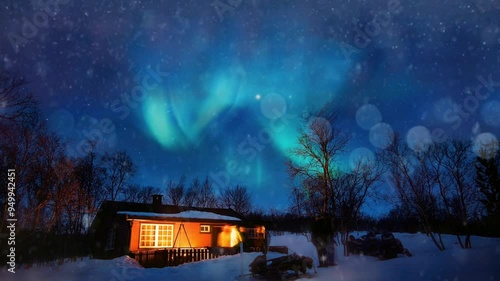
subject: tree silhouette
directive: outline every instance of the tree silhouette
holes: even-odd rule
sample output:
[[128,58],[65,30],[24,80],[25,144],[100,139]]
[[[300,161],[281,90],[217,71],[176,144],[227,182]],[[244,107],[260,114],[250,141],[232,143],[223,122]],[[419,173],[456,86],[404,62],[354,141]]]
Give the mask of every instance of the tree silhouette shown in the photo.
[[485,220],[486,224],[490,227],[491,234],[500,235],[500,150],[497,143],[491,143],[483,148],[480,152],[480,156],[476,157],[475,170],[475,182],[477,186],[482,194],[480,201],[484,205],[486,213]]
[[136,172],[136,168],[132,160],[128,154],[124,151],[118,151],[112,154],[107,153],[106,152],[102,158],[102,165],[104,169],[105,177],[104,186],[106,193],[107,198],[114,201],[123,193],[125,187],[128,185],[129,181]]
[[221,192],[221,200],[223,207],[230,208],[242,214],[248,214],[251,210],[251,198],[245,186],[236,185],[235,187],[229,187],[225,189]]

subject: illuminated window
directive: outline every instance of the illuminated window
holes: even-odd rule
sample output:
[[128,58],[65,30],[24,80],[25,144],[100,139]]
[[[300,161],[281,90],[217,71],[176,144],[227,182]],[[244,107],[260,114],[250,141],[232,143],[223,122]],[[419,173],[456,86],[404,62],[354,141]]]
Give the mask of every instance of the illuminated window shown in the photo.
[[113,250],[115,247],[116,229],[114,228],[110,228],[107,234],[106,241],[106,245],[105,249],[108,250]]
[[140,248],[159,248],[172,247],[173,241],[173,225],[165,224],[141,224],[140,233],[140,242],[139,244]]
[[200,232],[203,233],[210,233],[210,226],[208,225],[200,225]]

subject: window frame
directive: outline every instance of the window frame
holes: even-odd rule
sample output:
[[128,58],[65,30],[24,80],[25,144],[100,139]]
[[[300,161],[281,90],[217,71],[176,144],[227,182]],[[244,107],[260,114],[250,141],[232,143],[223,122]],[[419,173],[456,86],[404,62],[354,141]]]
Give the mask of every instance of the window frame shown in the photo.
[[116,228],[114,227],[110,228],[109,228],[106,235],[106,239],[105,250],[107,251],[111,251],[115,249],[116,243]]
[[258,238],[258,233],[257,228],[249,228],[245,229],[247,230],[246,232],[248,240],[249,239],[258,239],[259,237]]
[[[211,233],[211,226],[207,224],[200,224],[200,233],[207,233],[205,234]],[[203,230],[204,227],[208,228],[208,230]]]
[[[173,248],[174,230],[174,224],[167,224],[147,223],[141,223],[139,227],[139,241],[138,245],[140,249],[151,248],[155,249],[168,248]],[[167,245],[163,245],[159,246],[159,244],[163,240],[158,238],[161,236],[159,234],[161,226],[167,228],[161,231],[166,231],[165,241],[171,241]],[[154,235],[154,246],[144,246],[142,242],[151,242],[151,240],[143,240],[143,238]],[[154,226],[154,230],[152,229],[143,229],[143,226]],[[154,234],[143,234],[143,231],[154,231]],[[167,237],[170,236],[170,239]]]

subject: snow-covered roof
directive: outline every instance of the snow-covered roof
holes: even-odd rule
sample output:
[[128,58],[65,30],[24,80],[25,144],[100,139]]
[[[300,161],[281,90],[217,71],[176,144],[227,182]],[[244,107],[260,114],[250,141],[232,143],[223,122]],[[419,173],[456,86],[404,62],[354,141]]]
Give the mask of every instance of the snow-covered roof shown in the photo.
[[165,214],[165,213],[140,212],[122,211],[117,212],[117,214],[122,214],[132,216],[142,217],[159,218],[195,219],[214,220],[238,221],[242,221],[239,218],[230,216],[220,215],[215,213],[204,211],[197,211],[191,210],[189,211],[185,211],[178,213]]

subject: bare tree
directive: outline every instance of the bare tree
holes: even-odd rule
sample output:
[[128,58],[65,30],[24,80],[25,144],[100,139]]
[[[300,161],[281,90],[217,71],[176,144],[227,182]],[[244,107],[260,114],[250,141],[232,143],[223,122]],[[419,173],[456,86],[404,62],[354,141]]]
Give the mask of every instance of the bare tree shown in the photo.
[[74,159],[70,159],[64,156],[55,163],[54,168],[58,181],[54,188],[53,199],[51,203],[52,213],[51,221],[49,225],[53,226],[54,231],[58,233],[74,235],[78,235],[83,233],[89,225],[90,221],[94,215],[87,211],[88,202],[85,200],[90,200],[86,194],[83,185],[81,185],[76,172],[77,167]]
[[195,206],[198,207],[209,208],[213,208],[217,207],[218,203],[217,198],[213,189],[212,183],[208,180],[207,176],[200,187],[201,187],[200,191],[197,195],[195,202]]
[[86,198],[83,191],[83,186],[81,185],[76,172],[76,165],[75,161],[64,156],[55,166],[55,169],[59,182],[56,187],[54,207],[54,217],[56,228],[58,233],[69,234],[81,234],[85,228],[83,220],[84,216],[89,213],[85,213],[87,204],[85,200]]
[[364,204],[366,199],[370,194],[375,186],[375,184],[380,178],[383,172],[381,166],[374,162],[371,162],[366,159],[359,159],[353,166],[351,171],[343,173],[341,171],[335,180],[337,187],[336,197],[335,197],[337,208],[337,217],[339,221],[341,236],[341,240],[344,246],[344,255],[347,256],[349,254],[347,250],[347,243],[348,237],[360,215],[361,208]]
[[485,212],[483,220],[493,232],[494,235],[500,235],[500,147],[498,142],[492,142],[484,145],[480,150],[480,155],[476,157],[475,166],[475,182],[481,194],[480,199]]
[[[318,256],[323,255],[326,250],[329,262],[335,265],[334,256],[334,248],[333,244],[334,234],[333,220],[336,213],[337,208],[335,199],[338,191],[335,182],[334,176],[336,165],[336,158],[342,151],[351,137],[344,132],[331,126],[331,122],[335,120],[335,114],[329,114],[325,107],[318,115],[318,117],[310,118],[306,118],[307,126],[299,133],[298,146],[291,150],[291,159],[287,163],[288,172],[292,180],[303,184],[304,192],[313,205],[320,199],[321,203],[315,211],[320,213],[322,217],[312,225],[313,242],[316,247],[318,252]],[[324,262],[322,257],[320,264]]]
[[167,203],[170,204],[177,206],[181,205],[183,203],[185,192],[184,182],[185,177],[181,177],[181,178],[176,184],[174,181],[170,180],[167,185],[166,190],[166,195]]
[[[324,216],[322,211],[324,202],[323,192],[316,192],[320,190],[323,183],[322,177],[317,178],[309,178],[303,179],[301,183],[301,187],[297,190],[306,201],[304,203],[305,211],[307,215],[313,217],[317,217]],[[326,213],[334,215],[334,213],[332,209],[328,208]],[[333,200],[333,198],[329,198],[329,200]],[[330,207],[334,204],[329,204]],[[331,191],[328,193],[331,194]]]
[[[474,170],[470,168],[473,166],[473,158],[471,152],[472,145],[469,141],[454,140],[453,141],[434,145],[429,152],[431,159],[429,163],[432,168],[439,187],[439,192],[443,206],[442,208],[446,215],[447,220],[451,223],[458,241],[462,248],[471,248],[471,232],[469,226],[479,208],[479,195],[474,183]],[[465,243],[463,243],[460,234],[465,235]]]
[[197,199],[198,193],[200,192],[201,186],[200,188],[200,183],[198,178],[194,178],[189,187],[186,191],[185,195],[183,199],[183,205],[186,206],[191,207],[195,206]]
[[20,122],[0,122],[4,131],[6,138],[0,141],[0,154],[5,155],[2,159],[2,165],[11,168],[15,167],[17,174],[16,185],[17,213],[21,228],[38,231],[60,233],[72,233],[69,225],[75,217],[73,211],[79,206],[74,200],[79,188],[73,176],[73,166],[64,165],[69,161],[64,154],[64,143],[54,134],[49,133],[37,114],[33,113],[29,118],[19,117]]
[[[20,222],[20,227],[31,230],[51,230],[56,223],[53,215],[55,195],[58,184],[58,177],[54,170],[55,164],[63,157],[62,144],[57,136],[48,132],[37,109],[28,107],[31,96],[22,99],[23,93],[16,92],[16,81],[14,78],[10,89],[1,88],[0,92],[6,93],[9,98],[13,92],[20,95],[18,103],[0,114],[0,130],[1,134],[0,143],[1,167],[16,170],[16,188],[15,192],[16,208],[16,214]],[[6,197],[1,196],[2,212],[2,225],[5,224],[7,205]],[[6,189],[1,192],[6,196]]]
[[105,177],[104,188],[105,188],[107,197],[114,202],[121,194],[134,174],[136,170],[136,168],[132,160],[128,154],[124,151],[118,151],[113,154],[105,153],[102,159],[102,164],[105,171]]
[[235,187],[229,187],[225,189],[221,192],[221,200],[224,207],[232,209],[239,213],[244,214],[248,214],[251,210],[251,198],[245,186],[236,185]]
[[191,184],[187,190],[184,197],[183,201],[183,205],[191,207],[214,208],[218,206],[218,202],[212,185],[208,179],[207,176],[201,184],[198,178],[194,178]]
[[310,216],[311,216],[312,211],[310,207],[309,206],[310,200],[308,200],[307,195],[302,187],[292,184],[290,188],[291,191],[289,197],[290,204],[289,205],[289,212],[299,217]]
[[78,182],[79,192],[76,206],[74,207],[79,209],[74,215],[78,217],[74,220],[75,224],[71,226],[74,228],[73,233],[82,233],[86,226],[89,226],[84,224],[84,220],[89,221],[95,216],[100,205],[105,199],[105,193],[103,185],[105,180],[106,172],[100,161],[98,161],[98,156],[96,152],[96,142],[90,142],[89,145],[90,149],[85,156],[74,160],[75,164],[74,174]]
[[349,135],[331,126],[331,121],[335,120],[335,114],[320,113],[318,117],[312,118],[308,118],[306,128],[299,133],[298,146],[291,151],[291,155],[295,160],[291,160],[287,162],[288,172],[293,180],[298,180],[303,183],[310,183],[303,187],[308,189],[307,193],[319,193],[322,199],[321,214],[325,216],[333,216],[335,213],[335,190],[333,170],[336,166],[335,162],[337,157],[350,139]]
[[27,82],[23,77],[12,75],[6,72],[0,72],[0,121],[17,122],[29,115],[33,114],[36,104],[32,94],[25,89]]
[[139,185],[135,184],[131,184],[127,186],[126,186],[123,191],[123,195],[124,201],[129,202],[141,203],[140,202],[140,194],[141,188]]
[[39,133],[36,138],[33,152],[30,158],[30,162],[28,167],[29,171],[27,175],[26,189],[25,214],[24,221],[26,224],[27,229],[42,230],[47,230],[51,228],[54,221],[50,219],[54,210],[51,210],[50,205],[53,203],[57,204],[60,202],[53,202],[56,197],[56,188],[59,184],[57,175],[55,171],[55,165],[63,156],[62,148],[59,138],[52,134],[47,134]]
[[139,194],[139,198],[138,202],[143,203],[151,203],[153,195],[156,195],[161,193],[161,192],[160,188],[155,187],[151,186],[146,186],[142,188],[141,187]]
[[[36,103],[32,95],[25,88],[26,83],[25,79],[17,75],[12,75],[4,71],[0,71],[0,166],[4,170],[16,168],[16,205],[23,208],[26,201],[27,183],[28,185],[27,175],[31,171],[29,168],[32,157],[37,149],[36,144],[39,135],[45,133],[39,112],[36,107]],[[7,189],[0,189],[0,203],[2,207],[0,211],[1,218],[0,227],[4,226],[6,221],[7,201]],[[0,185],[7,186],[6,177],[0,177]],[[22,216],[22,210],[16,214]]]
[[429,235],[436,246],[440,250],[446,250],[438,229],[439,227],[438,220],[440,216],[440,209],[439,196],[436,191],[436,177],[429,165],[431,159],[429,151],[421,150],[414,151],[401,141],[400,137],[395,136],[394,140],[386,149],[379,152],[379,156],[388,169],[390,182],[396,190],[401,204],[417,215],[422,224],[425,228],[425,232]]
[[144,187],[137,184],[129,184],[124,190],[123,194],[125,201],[129,202],[140,203],[151,203],[152,197],[153,195],[162,193],[160,192],[162,191],[158,188],[150,186],[146,186]]
[[[16,169],[16,205],[21,208],[16,214],[23,217],[23,211],[25,206],[28,187],[30,183],[27,176],[32,172],[31,165],[33,163],[34,157],[39,151],[39,147],[37,147],[37,143],[39,136],[46,133],[44,126],[38,111],[34,110],[34,114],[21,115],[14,120],[0,119],[0,151],[2,167],[6,169]],[[1,189],[0,192],[3,196],[0,197],[0,201],[2,204],[2,214],[5,214],[7,207],[6,193],[7,189]],[[7,187],[6,178],[0,177],[3,184]],[[2,225],[5,224],[6,215],[2,215]]]

